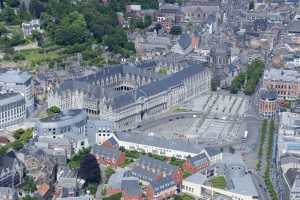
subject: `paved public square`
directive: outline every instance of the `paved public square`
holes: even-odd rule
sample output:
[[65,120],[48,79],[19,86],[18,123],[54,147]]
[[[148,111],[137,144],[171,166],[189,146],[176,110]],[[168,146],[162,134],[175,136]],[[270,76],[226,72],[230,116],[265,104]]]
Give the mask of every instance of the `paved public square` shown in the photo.
[[167,138],[171,138],[184,139],[194,141],[200,144],[217,145],[226,145],[231,143],[240,142],[246,127],[241,125],[247,111],[249,102],[246,97],[242,96],[212,93],[208,93],[192,100],[190,103],[188,101],[189,109],[198,113],[192,117],[184,117],[184,115],[170,118],[162,123],[158,123],[153,126],[143,129],[143,131]]

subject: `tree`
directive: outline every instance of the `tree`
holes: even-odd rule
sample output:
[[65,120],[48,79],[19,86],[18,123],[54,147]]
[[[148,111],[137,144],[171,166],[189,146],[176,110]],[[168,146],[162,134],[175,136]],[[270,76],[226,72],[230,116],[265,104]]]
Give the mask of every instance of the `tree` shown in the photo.
[[0,36],[1,36],[7,33],[8,31],[4,24],[2,23],[0,23]]
[[218,79],[214,78],[212,78],[211,81],[211,87],[212,91],[216,91],[220,84],[220,81]]
[[9,41],[9,46],[11,47],[16,46],[22,44],[26,43],[25,42],[24,36],[23,33],[19,32],[15,32],[17,33],[14,33]]
[[73,44],[86,42],[90,34],[89,33],[86,22],[83,16],[77,12],[73,12],[68,15],[68,16],[64,17],[61,23],[57,29],[56,28],[55,35],[54,33],[56,43],[60,45],[73,45]]
[[7,0],[7,4],[11,7],[18,7],[20,5],[20,1],[18,0]]
[[32,197],[28,195],[26,195],[26,196],[21,199],[24,200],[41,200],[37,197]]
[[25,130],[21,128],[19,129],[17,129],[14,133],[13,135],[15,139],[19,139],[24,132],[25,134]]
[[33,192],[37,190],[36,184],[32,176],[26,176],[25,178],[25,182],[23,186],[23,190],[26,192],[34,193]]
[[19,23],[19,21],[15,12],[11,7],[6,6],[2,11],[0,15],[0,19],[10,25],[15,25]]
[[173,26],[170,31],[170,34],[175,35],[180,35],[182,33],[182,29],[181,26]]
[[97,191],[97,184],[91,183],[93,184],[89,184],[87,188],[88,191],[93,195],[95,195]]
[[106,179],[108,180],[112,174],[116,173],[115,172],[111,167],[107,167],[105,170],[105,173],[104,171]]
[[29,8],[30,12],[32,15],[33,16],[36,18],[40,18],[42,11],[43,13],[46,9],[44,5],[41,1],[37,0],[31,0],[30,3]]
[[11,146],[12,148],[17,151],[21,150],[23,147],[24,146],[22,142],[18,140],[17,140],[13,142],[12,141]]
[[235,149],[231,146],[229,147],[229,151],[232,155],[233,154],[235,153]]
[[87,184],[94,183],[95,183],[99,184],[101,180],[100,171],[100,169],[95,156],[91,154],[87,154],[80,163],[80,167],[78,173],[79,173],[79,177],[85,180]]
[[60,108],[56,106],[53,106],[47,109],[47,114],[50,115],[56,114],[61,112]]

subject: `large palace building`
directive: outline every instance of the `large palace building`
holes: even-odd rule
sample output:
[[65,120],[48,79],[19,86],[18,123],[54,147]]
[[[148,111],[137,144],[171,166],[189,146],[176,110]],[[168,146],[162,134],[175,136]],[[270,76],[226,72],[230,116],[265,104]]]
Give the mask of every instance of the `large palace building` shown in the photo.
[[81,78],[66,81],[49,93],[48,100],[48,107],[57,106],[63,110],[75,108],[84,109],[88,114],[90,118],[112,120],[116,129],[129,129],[134,127],[141,121],[152,117],[166,111],[172,107],[187,100],[210,90],[210,85],[211,75],[208,68],[198,64],[191,64],[183,68],[179,71],[168,75],[164,75],[153,72],[134,65],[126,65],[125,64],[111,67],[107,67],[94,74]]

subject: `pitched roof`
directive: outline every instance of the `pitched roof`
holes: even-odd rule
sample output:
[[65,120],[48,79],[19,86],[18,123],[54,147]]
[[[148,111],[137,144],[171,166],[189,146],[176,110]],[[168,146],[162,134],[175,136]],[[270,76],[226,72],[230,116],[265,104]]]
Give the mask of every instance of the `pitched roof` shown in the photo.
[[94,145],[92,148],[92,153],[97,155],[100,156],[105,157],[107,159],[113,159],[118,160],[120,157],[121,153],[120,151],[116,149],[108,148],[102,145],[100,146],[98,145]]
[[150,136],[146,134],[134,132],[129,132],[131,133],[125,132],[119,132],[121,133],[116,133],[116,137],[121,141],[124,141],[138,144],[142,144],[151,146],[160,147],[164,149],[169,149],[197,154],[201,152],[204,148],[204,146],[199,144],[191,143],[193,142],[184,141],[176,139],[168,139],[161,137],[154,136]]
[[127,177],[129,178],[124,178],[122,181],[121,185],[122,193],[123,191],[126,195],[133,196],[141,195],[143,191],[142,190],[139,184],[139,180],[137,178],[131,177]]
[[206,154],[204,153],[200,153],[202,154],[199,154],[195,156],[194,156],[189,159],[192,165],[197,166],[199,166],[208,162],[209,162],[209,160]]
[[222,153],[221,149],[220,148],[212,147],[206,147],[205,149],[209,156],[211,157],[219,154]]
[[169,176],[160,180],[155,180],[151,182],[150,181],[150,185],[151,185],[153,189],[155,194],[157,194],[161,192],[174,186],[176,186],[176,184],[172,178],[172,177]]
[[183,34],[181,34],[179,39],[178,42],[179,46],[183,49],[187,49],[190,45],[192,41],[192,40],[189,34],[185,33]]

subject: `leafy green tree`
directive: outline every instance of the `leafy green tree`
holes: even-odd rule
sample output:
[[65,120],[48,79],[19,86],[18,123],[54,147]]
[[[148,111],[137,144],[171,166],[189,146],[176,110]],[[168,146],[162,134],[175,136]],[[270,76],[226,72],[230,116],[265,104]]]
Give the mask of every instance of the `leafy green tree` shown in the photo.
[[55,40],[57,44],[64,45],[73,45],[73,44],[86,42],[89,36],[89,32],[87,28],[87,25],[83,16],[77,12],[72,12],[67,16],[63,19],[60,25],[57,29],[55,33]]
[[62,112],[61,111],[60,108],[56,106],[53,106],[47,109],[47,111],[48,115],[52,115],[58,113]]
[[3,23],[0,23],[0,36],[2,36],[8,32],[8,31],[6,27]]
[[12,141],[11,146],[12,148],[17,151],[21,150],[23,147],[24,146],[22,142],[18,140],[17,140],[13,142]]
[[30,3],[29,8],[30,12],[32,15],[33,16],[36,18],[40,18],[40,17],[42,13],[43,12],[47,9],[46,8],[43,2],[42,2],[38,0],[31,0]]
[[21,21],[28,21],[32,19],[32,16],[30,12],[27,11],[29,10],[27,10],[24,2],[22,2],[20,6],[19,13],[19,17]]
[[28,195],[26,195],[26,196],[21,199],[24,200],[41,200],[37,197],[32,197]]
[[24,36],[23,33],[19,32],[16,32],[16,34],[15,32],[9,40],[9,46],[13,47],[14,46],[21,45],[19,44],[24,44],[25,42]]
[[91,184],[89,184],[87,188],[88,192],[89,190],[91,194],[94,195],[96,194],[97,190],[97,184],[93,183]]
[[31,193],[37,190],[36,184],[32,176],[26,176],[25,179],[24,186],[23,184],[23,189],[25,192],[29,192]]
[[10,25],[14,25],[19,24],[19,21],[17,16],[14,10],[10,7],[6,6],[2,11],[0,14],[0,19]]
[[80,178],[81,178],[85,180],[87,184],[94,183],[95,183],[99,184],[101,180],[100,171],[100,169],[96,159],[94,155],[90,154],[87,154],[80,163],[80,167],[78,173]]
[[25,130],[21,128],[19,129],[17,129],[14,133],[13,135],[15,139],[19,139],[21,136],[21,135],[25,133]]
[[20,0],[8,0],[6,1],[9,6],[12,7],[18,7],[20,4]]

